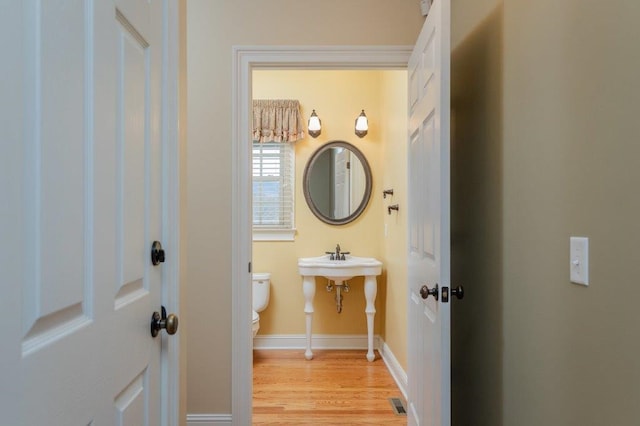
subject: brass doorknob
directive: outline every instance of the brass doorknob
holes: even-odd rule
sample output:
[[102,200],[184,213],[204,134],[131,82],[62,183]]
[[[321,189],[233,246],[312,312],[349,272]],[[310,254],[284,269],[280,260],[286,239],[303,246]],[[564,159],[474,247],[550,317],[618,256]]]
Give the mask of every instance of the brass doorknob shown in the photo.
[[172,313],[167,316],[165,324],[165,328],[167,332],[169,335],[173,335],[177,332],[178,326],[178,317],[174,314]]
[[167,316],[165,307],[163,305],[161,308],[161,313],[155,311],[152,316],[150,327],[152,337],[156,337],[161,329],[166,329],[168,335],[173,335],[177,332],[178,328],[178,316],[172,313]]

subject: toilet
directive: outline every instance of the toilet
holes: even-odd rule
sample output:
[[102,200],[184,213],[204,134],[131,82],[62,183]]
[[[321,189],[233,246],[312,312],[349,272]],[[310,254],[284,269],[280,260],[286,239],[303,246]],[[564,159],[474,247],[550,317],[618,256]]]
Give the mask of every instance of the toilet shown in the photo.
[[253,312],[252,325],[253,337],[255,337],[259,328],[259,320],[260,318],[258,313],[263,311],[267,306],[269,302],[270,288],[270,273],[252,273],[252,302]]

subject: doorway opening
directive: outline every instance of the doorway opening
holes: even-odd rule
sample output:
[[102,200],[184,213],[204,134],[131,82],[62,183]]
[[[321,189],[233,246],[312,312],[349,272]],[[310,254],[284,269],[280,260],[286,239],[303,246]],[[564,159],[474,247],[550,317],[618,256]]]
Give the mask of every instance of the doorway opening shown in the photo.
[[[302,280],[297,267],[297,258],[321,255],[339,245],[354,255],[377,258],[385,265],[385,274],[377,277],[376,313],[373,314],[376,348],[384,341],[388,349],[379,353],[376,368],[384,368],[390,358],[404,362],[407,333],[405,319],[407,315],[404,256],[407,229],[404,211],[388,213],[387,206],[400,203],[406,206],[406,134],[407,70],[362,69],[358,70],[257,69],[252,72],[252,97],[256,106],[299,104],[303,122],[315,110],[323,122],[322,132],[314,138],[306,136],[294,143],[254,142],[252,167],[253,185],[253,227],[252,262],[255,309],[261,309],[265,285],[255,277],[270,276],[271,294],[267,308],[256,313],[258,333],[254,340],[254,367],[263,373],[253,376],[257,391],[262,395],[264,373],[270,378],[278,369],[265,373],[264,360],[270,365],[277,364],[276,354],[263,355],[265,350],[278,349],[288,361],[295,353],[304,361],[305,333],[305,301]],[[362,277],[355,277],[348,281],[349,292],[341,295],[340,288],[320,278],[312,286],[317,287],[312,316],[313,352],[324,349],[367,349],[367,317],[364,312],[365,288]],[[354,131],[355,118],[364,108],[369,118],[369,133],[361,139]],[[254,415],[260,420],[265,414],[263,397],[254,393]],[[388,409],[387,398],[373,398],[372,388],[361,382],[362,393]],[[296,231],[285,241],[277,233],[284,225],[293,225]],[[358,217],[346,227],[331,223],[352,214]],[[363,355],[352,366],[366,376],[370,370],[362,370],[367,362]],[[314,358],[305,370],[312,377],[311,369],[326,361]],[[279,154],[284,149],[293,151],[292,161]],[[395,193],[382,198],[383,188],[395,188]],[[306,399],[327,398],[307,391]],[[361,165],[366,163],[368,175],[360,178]],[[366,207],[361,212],[355,211],[363,199]],[[323,208],[322,216],[312,207]],[[312,163],[314,174],[307,174]],[[284,397],[277,403],[288,404]],[[361,158],[351,154],[357,150]],[[334,383],[342,383],[337,376]]]
[[[327,70],[345,69],[352,70],[372,69],[405,70],[411,51],[410,46],[388,47],[363,47],[355,48],[333,47],[260,47],[234,47],[233,94],[233,141],[251,141],[251,122],[250,117],[252,94],[252,76],[254,70],[270,69]],[[233,163],[233,282],[233,380],[232,409],[234,420],[241,424],[251,424],[252,393],[252,355],[253,345],[250,330],[251,304],[252,220],[249,213],[251,204],[251,144],[235,143]],[[380,200],[380,194],[374,193],[373,197]],[[295,256],[292,260],[295,266]]]

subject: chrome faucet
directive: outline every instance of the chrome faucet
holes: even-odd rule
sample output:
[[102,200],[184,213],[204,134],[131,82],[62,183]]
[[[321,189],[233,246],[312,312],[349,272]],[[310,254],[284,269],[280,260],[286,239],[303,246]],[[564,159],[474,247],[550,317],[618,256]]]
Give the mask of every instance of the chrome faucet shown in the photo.
[[335,252],[325,252],[325,254],[329,254],[330,256],[330,260],[346,260],[345,256],[346,254],[350,254],[350,252],[341,252],[341,249],[339,244],[337,244],[336,247]]

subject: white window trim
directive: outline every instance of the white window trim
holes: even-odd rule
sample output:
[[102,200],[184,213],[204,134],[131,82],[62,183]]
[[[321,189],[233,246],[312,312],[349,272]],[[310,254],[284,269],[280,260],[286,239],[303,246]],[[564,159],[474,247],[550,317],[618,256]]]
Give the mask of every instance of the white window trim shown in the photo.
[[296,228],[286,229],[268,229],[256,227],[253,227],[253,241],[295,241]]
[[[291,192],[290,196],[291,204],[291,218],[290,223],[291,227],[282,227],[266,225],[259,225],[252,224],[252,241],[294,241],[296,233],[295,222],[295,175],[296,165],[295,147],[292,145],[287,145],[290,150],[290,156],[291,183]],[[284,143],[280,143],[280,145],[284,145]]]

